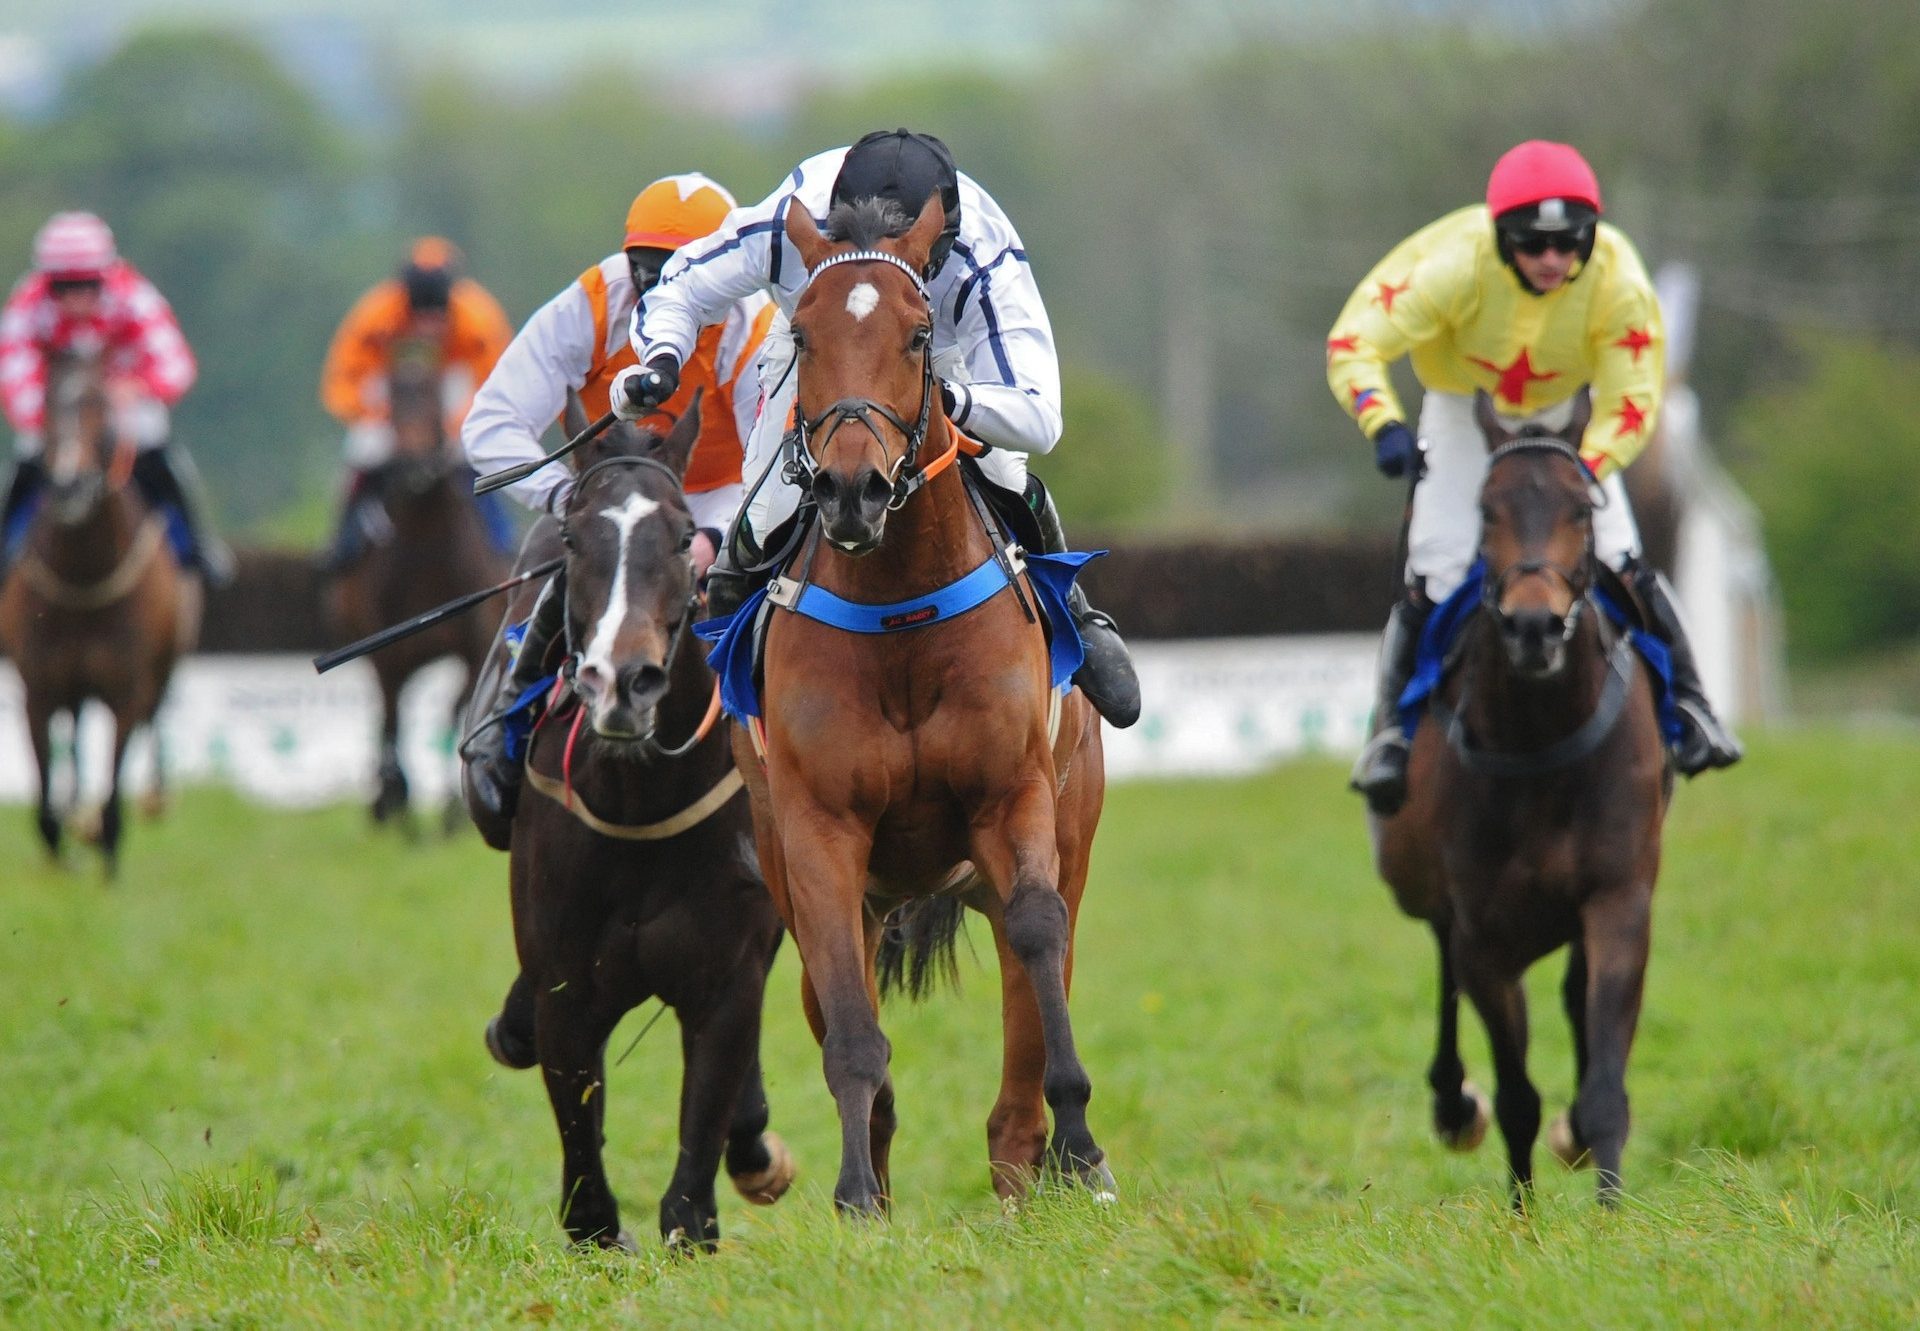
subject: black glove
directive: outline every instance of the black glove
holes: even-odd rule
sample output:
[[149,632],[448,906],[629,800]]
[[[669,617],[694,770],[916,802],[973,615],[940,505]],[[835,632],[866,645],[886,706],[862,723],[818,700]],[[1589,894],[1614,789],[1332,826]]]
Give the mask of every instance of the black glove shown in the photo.
[[674,395],[679,385],[680,367],[672,356],[662,355],[647,363],[642,372],[627,379],[626,388],[628,401],[633,408],[651,409],[664,403]]
[[1404,476],[1411,468],[1416,479],[1425,472],[1424,456],[1415,437],[1405,424],[1395,421],[1384,426],[1374,437],[1377,469],[1385,476],[1395,479]]

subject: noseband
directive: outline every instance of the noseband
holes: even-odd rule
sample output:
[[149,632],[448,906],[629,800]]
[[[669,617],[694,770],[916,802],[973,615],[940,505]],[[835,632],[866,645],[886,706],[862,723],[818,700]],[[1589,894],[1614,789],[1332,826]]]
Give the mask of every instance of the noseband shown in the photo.
[[[1571,595],[1572,603],[1560,634],[1562,643],[1571,641],[1590,602],[1595,554],[1595,534],[1590,514],[1586,524],[1585,549],[1579,568],[1571,570],[1545,559],[1526,559],[1509,566],[1497,577],[1483,580],[1481,596],[1482,606],[1504,627],[1508,622],[1500,606],[1511,583],[1522,576],[1546,574],[1558,579]],[[1499,447],[1488,456],[1488,478],[1500,462],[1516,454],[1544,452],[1565,457],[1587,474],[1586,466],[1573,446],[1561,439],[1551,436],[1524,436]]]
[[[854,421],[865,427],[885,451],[886,442],[874,421],[877,416],[904,435],[907,444],[888,477],[892,492],[887,508],[895,511],[950,462],[953,449],[923,469],[917,461],[930,425],[935,388],[931,336],[923,350],[922,400],[917,421],[912,427],[891,407],[873,398],[856,396],[839,399],[812,419],[797,415],[792,455],[782,471],[785,481],[808,489],[819,470],[819,458],[841,426]],[[809,284],[827,269],[845,264],[876,262],[890,264],[908,276],[921,299],[931,305],[924,283],[914,269],[899,257],[879,250],[858,250],[826,258],[807,275]]]

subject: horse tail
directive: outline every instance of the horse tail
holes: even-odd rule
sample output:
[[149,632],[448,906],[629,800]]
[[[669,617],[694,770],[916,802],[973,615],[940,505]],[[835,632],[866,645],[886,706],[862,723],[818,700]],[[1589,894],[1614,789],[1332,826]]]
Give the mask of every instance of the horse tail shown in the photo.
[[943,982],[958,989],[957,942],[963,931],[966,906],[956,895],[942,894],[912,900],[895,908],[886,918],[877,959],[879,985],[882,996],[903,992],[914,1002],[925,999]]

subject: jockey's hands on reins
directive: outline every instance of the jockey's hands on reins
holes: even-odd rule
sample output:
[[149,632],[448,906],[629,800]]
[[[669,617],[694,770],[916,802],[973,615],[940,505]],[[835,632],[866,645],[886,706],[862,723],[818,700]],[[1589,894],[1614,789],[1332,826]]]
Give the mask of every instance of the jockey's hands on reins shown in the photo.
[[644,366],[633,366],[618,372],[611,386],[610,405],[621,420],[636,420],[663,404],[673,396],[679,385],[679,366],[672,356],[663,354]]
[[1424,454],[1411,430],[1403,423],[1395,421],[1384,426],[1374,438],[1377,469],[1388,478],[1401,478],[1412,468],[1416,478],[1425,471]]

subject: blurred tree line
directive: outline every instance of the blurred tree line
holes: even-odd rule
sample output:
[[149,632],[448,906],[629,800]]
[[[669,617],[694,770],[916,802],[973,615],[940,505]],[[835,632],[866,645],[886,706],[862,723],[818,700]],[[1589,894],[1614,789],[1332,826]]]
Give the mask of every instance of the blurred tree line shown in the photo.
[[[1832,456],[1863,444],[1840,386],[1868,374],[1912,374],[1920,327],[1920,63],[1909,0],[1645,0],[1550,24],[1441,21],[1417,4],[1361,6],[1352,20],[1179,58],[1181,14],[1149,0],[1120,0],[1102,29],[1040,70],[998,75],[917,65],[909,78],[823,81],[778,123],[744,125],[693,110],[669,71],[626,62],[582,70],[545,93],[503,93],[454,68],[389,67],[397,118],[379,131],[346,128],[247,37],[202,29],[151,30],[71,78],[50,118],[0,127],[0,252],[23,268],[31,231],[57,207],[95,206],[178,308],[204,376],[178,417],[231,522],[249,525],[304,504],[315,537],[337,467],[337,435],[314,399],[319,362],[335,322],[361,289],[394,268],[410,235],[439,231],[465,246],[475,275],[521,320],[615,242],[625,201],[655,174],[702,168],[746,198],[760,197],[798,158],[881,125],[937,131],[1021,226],[1057,330],[1068,384],[1068,437],[1040,469],[1061,490],[1070,520],[1096,525],[1391,526],[1398,496],[1370,477],[1368,450],[1325,391],[1324,333],[1352,284],[1391,244],[1428,219],[1479,196],[1493,158],[1521,137],[1563,138],[1583,146],[1601,175],[1611,213],[1655,265],[1685,259],[1702,272],[1704,304],[1692,375],[1723,450],[1772,515],[1791,495],[1795,520],[1771,524],[1776,563],[1806,647],[1831,653],[1920,628],[1920,590],[1879,589],[1899,606],[1810,617],[1804,607],[1855,593],[1829,580],[1831,546],[1848,538],[1854,495]],[[1890,454],[1914,454],[1914,417],[1881,412],[1874,434]]]

